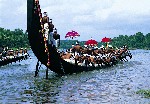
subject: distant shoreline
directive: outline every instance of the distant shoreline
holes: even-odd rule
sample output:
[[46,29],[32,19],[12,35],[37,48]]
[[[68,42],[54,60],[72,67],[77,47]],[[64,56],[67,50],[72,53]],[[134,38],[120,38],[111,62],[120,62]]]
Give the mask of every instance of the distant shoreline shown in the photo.
[[[139,49],[140,50],[139,48],[129,48],[129,50],[138,50]],[[141,47],[141,50],[146,50],[150,50],[149,48],[144,48],[142,49]]]
[[31,47],[22,47],[18,48],[14,47],[13,48],[9,48],[9,49],[18,50],[16,49],[20,50],[20,48],[26,49],[25,48],[28,50],[31,50]]
[[[29,47],[22,47],[18,48],[14,47],[15,48],[9,48],[14,50],[18,49],[19,50],[21,48],[25,49],[26,48],[28,50],[32,50],[32,49],[29,45]],[[140,48],[129,48],[129,50],[138,50]],[[141,50],[150,50],[149,48],[141,48]],[[65,48],[62,47],[58,48],[61,49],[67,49],[64,47]]]

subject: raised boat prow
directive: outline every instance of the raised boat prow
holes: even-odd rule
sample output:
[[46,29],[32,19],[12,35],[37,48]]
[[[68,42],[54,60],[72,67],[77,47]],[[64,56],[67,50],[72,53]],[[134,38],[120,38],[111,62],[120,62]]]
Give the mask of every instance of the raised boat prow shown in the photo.
[[[41,14],[40,7],[40,6],[37,0],[36,1],[34,0],[27,0],[27,24],[28,38],[33,52],[39,61],[47,67],[51,69],[53,71],[59,74],[63,74],[63,71],[61,69],[60,57],[59,52],[58,54],[55,48],[54,48],[50,45],[48,46],[49,54],[46,52],[45,51],[45,45],[44,38],[42,33],[42,29],[40,21],[41,17],[39,15]],[[48,65],[48,61],[49,59],[49,63]]]

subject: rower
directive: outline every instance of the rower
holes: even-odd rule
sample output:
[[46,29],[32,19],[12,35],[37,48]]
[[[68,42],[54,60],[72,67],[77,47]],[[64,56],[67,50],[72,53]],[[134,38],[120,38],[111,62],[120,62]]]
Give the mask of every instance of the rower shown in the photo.
[[10,49],[12,50],[9,50],[9,58],[12,59],[14,58],[14,50]]
[[18,49],[16,49],[15,54],[16,59],[18,57],[18,53],[19,53]]
[[19,55],[20,57],[23,56],[23,48],[20,48]]
[[2,58],[3,47],[0,47],[0,61]]
[[0,47],[0,53],[4,52],[3,51],[3,47]]
[[80,46],[78,41],[77,40],[76,45],[71,49],[74,51],[74,55],[75,57],[78,52],[80,56],[81,54],[81,50],[84,49]]
[[24,57],[26,60],[28,55],[29,57],[29,55],[26,48],[24,50]]
[[73,49],[74,45],[73,43],[72,46],[69,50],[72,54],[73,53],[76,51]]
[[2,59],[4,59],[4,60],[8,58],[6,58],[7,52],[5,50],[5,48],[2,53]]

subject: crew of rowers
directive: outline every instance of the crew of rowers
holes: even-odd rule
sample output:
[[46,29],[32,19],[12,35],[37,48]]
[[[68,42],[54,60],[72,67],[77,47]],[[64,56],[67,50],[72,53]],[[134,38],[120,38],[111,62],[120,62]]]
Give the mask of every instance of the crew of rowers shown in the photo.
[[[116,63],[118,61],[116,60],[121,60],[126,59],[126,55],[127,56],[131,57],[131,55],[128,51],[126,46],[123,47],[118,50],[115,50],[111,47],[103,48],[105,47],[100,47],[100,49],[97,47],[89,47],[87,46],[81,47],[77,41],[76,45],[73,45],[72,48],[69,49],[65,52],[60,52],[60,57],[66,61],[70,62],[77,65],[88,66],[97,66],[108,65],[112,65]],[[49,44],[57,48],[60,44],[60,35],[56,33],[58,32],[57,31],[56,27],[54,30],[54,25],[52,23],[52,19],[49,19],[47,12],[43,12],[44,16],[42,18],[41,8],[40,10],[39,0],[35,0],[35,8],[34,12],[40,17],[41,29],[42,27],[41,32],[44,37],[44,40],[46,40],[46,44],[49,45]]]
[[112,48],[114,47],[110,46],[106,48],[104,48],[103,44],[102,47],[98,48],[97,46],[91,46],[93,47],[85,45],[83,46],[85,47],[80,46],[78,41],[76,44],[77,45],[72,45],[72,48],[68,49],[65,53],[64,51],[60,53],[61,58],[68,62],[78,65],[85,66],[89,66],[98,67],[98,66],[100,67],[108,65],[110,66],[115,65],[118,61],[119,60],[123,61],[127,61],[126,56],[129,56],[131,59],[132,57],[131,53],[127,50],[127,46],[124,46],[119,49],[114,49]]
[[41,8],[40,10],[39,0],[35,0],[35,9],[36,7],[35,11],[39,16],[40,17],[40,21],[42,30],[41,31],[44,35],[45,40],[46,38],[46,44],[49,45],[50,44],[55,47],[59,47],[60,43],[60,36],[61,35],[57,34],[57,30],[52,23],[52,19],[49,19],[47,12],[44,12],[43,15],[44,15],[42,18]]
[[3,48],[0,53],[0,60],[4,60],[11,59],[19,57],[22,57],[23,55],[24,59],[28,59],[27,58],[29,55],[26,48],[22,49],[24,48],[20,48],[18,51],[18,49],[14,50],[12,49],[8,49],[8,46],[7,48]]

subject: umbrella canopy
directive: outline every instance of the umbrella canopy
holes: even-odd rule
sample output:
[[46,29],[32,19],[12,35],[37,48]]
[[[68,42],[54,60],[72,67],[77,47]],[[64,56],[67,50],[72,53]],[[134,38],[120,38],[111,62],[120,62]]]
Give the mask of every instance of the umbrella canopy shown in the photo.
[[73,35],[72,32],[68,32],[65,37],[65,38],[69,37]]
[[74,37],[76,37],[80,36],[76,31],[72,31]]
[[103,38],[101,42],[110,42],[111,40],[111,38],[105,38],[107,37]]
[[68,37],[73,39],[74,38],[79,37],[77,36],[81,36],[75,31],[70,31],[72,32],[68,32],[65,37],[65,38],[69,38]]
[[86,40],[85,45],[88,45],[93,46],[98,45],[98,42],[95,40],[91,39],[87,41]]

